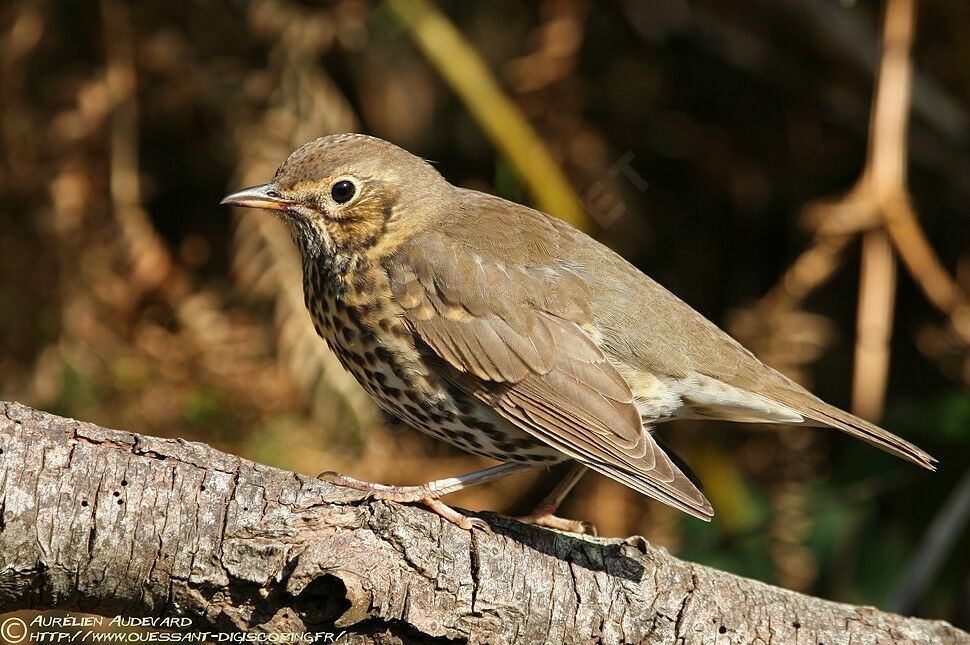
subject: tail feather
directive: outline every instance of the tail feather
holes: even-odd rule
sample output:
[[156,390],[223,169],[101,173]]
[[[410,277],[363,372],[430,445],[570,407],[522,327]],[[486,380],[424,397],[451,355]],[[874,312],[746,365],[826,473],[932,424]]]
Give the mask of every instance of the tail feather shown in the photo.
[[936,459],[915,445],[874,424],[826,403],[806,390],[787,389],[777,390],[765,394],[774,400],[795,409],[806,417],[826,426],[838,429],[852,436],[867,442],[889,453],[907,460],[917,465],[932,471],[936,470]]

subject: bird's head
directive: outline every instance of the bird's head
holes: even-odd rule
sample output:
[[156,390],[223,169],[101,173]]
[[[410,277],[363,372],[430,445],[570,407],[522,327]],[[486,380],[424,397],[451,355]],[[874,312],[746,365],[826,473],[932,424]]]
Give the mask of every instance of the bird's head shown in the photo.
[[294,151],[280,166],[271,182],[242,190],[225,197],[221,203],[246,207],[267,209],[277,213],[291,228],[294,238],[307,260],[324,256],[350,256],[367,251],[387,236],[405,234],[408,227],[420,226],[421,220],[431,214],[451,185],[424,160],[379,138],[356,134],[338,134],[319,138]]

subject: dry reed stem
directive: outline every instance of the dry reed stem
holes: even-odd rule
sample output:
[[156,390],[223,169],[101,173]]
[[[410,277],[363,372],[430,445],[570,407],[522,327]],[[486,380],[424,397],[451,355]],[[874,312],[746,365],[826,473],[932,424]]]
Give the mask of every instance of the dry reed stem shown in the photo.
[[559,217],[580,229],[589,230],[591,226],[581,200],[541,139],[517,107],[501,88],[478,53],[448,19],[429,0],[388,0],[388,5],[399,19],[429,61],[464,102],[469,111],[517,171],[534,197],[539,208]]

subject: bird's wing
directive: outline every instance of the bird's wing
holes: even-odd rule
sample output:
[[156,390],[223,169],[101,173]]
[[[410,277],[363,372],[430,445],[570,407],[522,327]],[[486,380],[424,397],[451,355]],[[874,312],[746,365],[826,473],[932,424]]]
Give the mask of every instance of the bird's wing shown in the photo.
[[402,307],[407,324],[443,364],[446,375],[456,386],[487,404],[518,427],[570,457],[638,491],[707,521],[714,514],[710,503],[666,455],[643,426],[629,386],[582,326],[589,316],[585,308],[587,286],[565,267],[511,263],[460,244],[441,232],[425,232],[386,262],[393,298]]

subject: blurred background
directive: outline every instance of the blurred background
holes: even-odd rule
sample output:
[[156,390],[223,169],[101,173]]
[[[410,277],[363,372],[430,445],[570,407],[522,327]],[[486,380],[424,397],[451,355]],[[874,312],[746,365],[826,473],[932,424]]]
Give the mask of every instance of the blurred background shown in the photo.
[[[297,255],[280,223],[263,212],[233,212],[217,203],[230,189],[266,181],[290,150],[326,132],[359,131],[383,137],[433,161],[450,181],[526,203],[563,217],[612,247],[778,368],[830,401],[876,420],[940,458],[941,470],[932,475],[832,431],[705,423],[668,425],[658,432],[695,469],[718,513],[708,526],[594,474],[581,483],[560,514],[590,520],[607,536],[640,534],[684,558],[816,595],[970,624],[970,554],[966,518],[970,504],[970,306],[970,4],[962,0],[923,2],[866,0],[706,0],[489,2],[226,0],[6,1],[0,11],[0,396],[64,415],[139,432],[202,441],[254,460],[309,474],[333,470],[384,483],[417,483],[489,465],[385,418],[315,336],[304,309]],[[552,486],[554,477],[536,474],[476,488],[449,499],[468,508],[524,513]]]

